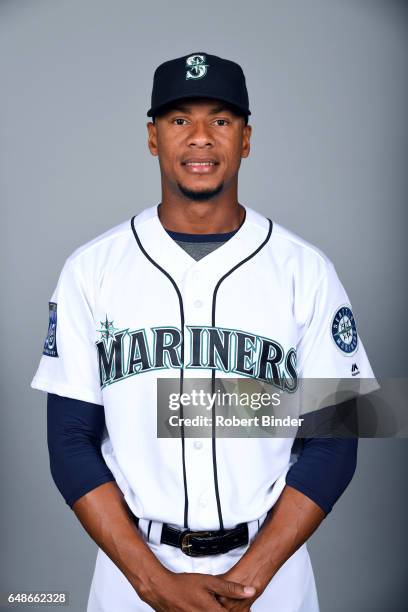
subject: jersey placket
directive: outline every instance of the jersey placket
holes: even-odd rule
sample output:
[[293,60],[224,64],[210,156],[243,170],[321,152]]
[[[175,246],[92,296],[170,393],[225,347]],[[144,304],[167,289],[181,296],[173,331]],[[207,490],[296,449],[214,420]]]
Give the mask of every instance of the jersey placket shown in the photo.
[[[214,486],[212,440],[210,436],[205,438],[185,438],[185,459],[188,487],[189,517],[194,517],[194,523],[190,527],[196,529],[205,529],[211,524],[215,530],[219,528],[217,507]],[[211,326],[211,314],[214,279],[210,279],[210,272],[205,264],[205,257],[193,265],[185,274],[182,292],[185,310],[185,336],[186,340],[185,353],[185,366],[192,362],[191,347],[188,328],[193,326],[206,327]],[[204,370],[185,367],[184,378],[211,378],[211,369]],[[210,416],[212,413],[200,408],[199,413]]]
[[[189,363],[188,326],[199,325],[211,326],[215,320],[217,292],[223,280],[256,254],[269,240],[273,224],[266,218],[262,229],[252,222],[252,210],[246,209],[246,220],[239,230],[232,238],[197,262],[180,247],[167,233],[160,221],[156,208],[149,211],[150,216],[137,227],[133,228],[136,240],[147,258],[167,277],[178,295],[180,306],[180,318],[183,323],[183,366],[180,372],[180,390],[183,391],[183,378],[216,376],[215,370],[190,370],[185,366]],[[224,528],[222,513],[222,496],[218,485],[216,451],[216,439],[193,439],[185,438],[181,429],[183,456],[183,469],[185,498],[184,502],[184,526],[198,528]],[[189,524],[190,517],[194,517],[194,525]]]

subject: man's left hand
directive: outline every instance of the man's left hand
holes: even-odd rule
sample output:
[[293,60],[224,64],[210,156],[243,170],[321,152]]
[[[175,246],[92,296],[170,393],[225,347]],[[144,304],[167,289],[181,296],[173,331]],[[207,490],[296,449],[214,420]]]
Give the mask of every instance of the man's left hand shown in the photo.
[[256,590],[254,596],[244,600],[240,600],[223,597],[218,598],[223,607],[231,612],[250,612],[251,606],[262,593],[269,582],[264,583],[241,568],[238,563],[226,572],[218,575],[227,580],[236,581],[246,585],[253,586]]

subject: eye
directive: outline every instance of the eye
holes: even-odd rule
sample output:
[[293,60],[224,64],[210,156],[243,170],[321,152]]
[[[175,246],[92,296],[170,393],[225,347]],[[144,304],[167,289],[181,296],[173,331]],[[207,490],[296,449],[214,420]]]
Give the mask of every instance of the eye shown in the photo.
[[229,123],[230,122],[226,119],[223,119],[219,118],[221,119],[216,119],[215,122],[218,125],[222,127],[228,125]]
[[185,123],[187,123],[186,119],[180,118],[176,118],[172,121],[177,125],[185,125]]

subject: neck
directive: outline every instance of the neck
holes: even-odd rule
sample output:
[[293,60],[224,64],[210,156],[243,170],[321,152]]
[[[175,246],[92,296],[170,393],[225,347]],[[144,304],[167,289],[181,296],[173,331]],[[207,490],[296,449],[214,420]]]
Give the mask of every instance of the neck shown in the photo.
[[208,201],[198,202],[185,198],[179,194],[168,193],[163,188],[162,200],[158,210],[159,218],[163,226],[168,230],[176,232],[196,234],[210,234],[225,233],[233,231],[239,227],[245,217],[245,208],[238,203],[236,189],[234,193],[222,193]]

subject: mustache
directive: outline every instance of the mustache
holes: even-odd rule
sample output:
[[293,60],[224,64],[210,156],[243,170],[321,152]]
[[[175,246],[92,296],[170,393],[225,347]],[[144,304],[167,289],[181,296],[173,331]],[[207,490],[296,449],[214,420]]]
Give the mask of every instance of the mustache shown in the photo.
[[224,185],[222,181],[217,187],[212,189],[194,190],[187,188],[178,182],[177,185],[182,194],[188,199],[197,202],[202,202],[210,200],[216,196],[222,191]]

